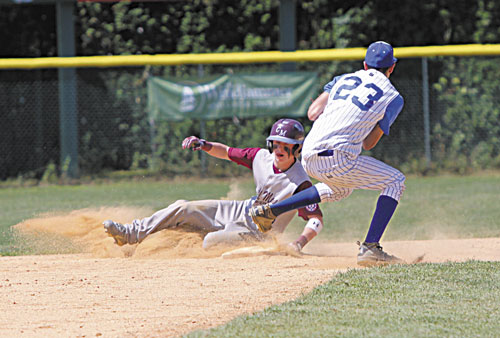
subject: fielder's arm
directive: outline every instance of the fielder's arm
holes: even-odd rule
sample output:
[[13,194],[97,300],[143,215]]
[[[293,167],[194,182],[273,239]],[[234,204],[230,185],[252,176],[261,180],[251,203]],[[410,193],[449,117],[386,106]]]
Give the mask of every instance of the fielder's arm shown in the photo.
[[376,145],[379,141],[384,133],[378,124],[373,128],[373,129],[363,141],[363,149],[365,150],[369,150],[376,146]]
[[314,121],[323,113],[324,109],[325,108],[328,101],[329,93],[327,92],[323,92],[322,94],[315,99],[309,107],[307,113],[309,120]]

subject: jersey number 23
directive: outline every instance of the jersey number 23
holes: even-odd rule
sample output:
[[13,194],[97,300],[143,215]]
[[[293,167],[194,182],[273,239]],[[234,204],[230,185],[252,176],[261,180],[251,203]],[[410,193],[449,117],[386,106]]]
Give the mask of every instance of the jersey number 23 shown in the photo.
[[353,104],[360,108],[362,111],[366,111],[370,109],[376,101],[377,101],[383,96],[383,92],[378,86],[373,83],[364,84],[365,88],[371,89],[371,91],[366,91],[366,97],[361,98],[350,92],[363,84],[362,80],[356,76],[350,76],[343,79],[342,78],[343,82],[349,82],[343,84],[339,86],[332,100],[346,100],[350,97]]

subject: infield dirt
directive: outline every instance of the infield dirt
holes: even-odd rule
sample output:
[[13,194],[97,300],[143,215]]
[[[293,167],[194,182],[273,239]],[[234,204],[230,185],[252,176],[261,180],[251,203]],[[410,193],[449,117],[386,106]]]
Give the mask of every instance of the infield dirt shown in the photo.
[[[355,243],[338,243],[314,242],[306,247],[306,254],[300,258],[281,255],[267,255],[229,259],[219,257],[227,248],[204,251],[201,247],[202,234],[173,230],[158,232],[137,246],[118,247],[103,232],[101,222],[108,217],[123,221],[130,219],[130,214],[139,215],[141,210],[108,209],[80,210],[68,214],[50,215],[20,223],[15,229],[33,240],[34,245],[53,245],[64,242],[44,235],[49,234],[71,239],[73,249],[80,253],[7,257],[0,257],[0,337],[174,337],[196,330],[218,326],[240,315],[253,313],[269,306],[294,299],[331,279],[337,272],[356,268],[357,247]],[[420,259],[424,262],[466,261],[470,259],[496,261],[500,260],[500,238],[479,239],[383,242],[384,249],[410,262]],[[65,252],[68,248],[64,246],[60,252]]]

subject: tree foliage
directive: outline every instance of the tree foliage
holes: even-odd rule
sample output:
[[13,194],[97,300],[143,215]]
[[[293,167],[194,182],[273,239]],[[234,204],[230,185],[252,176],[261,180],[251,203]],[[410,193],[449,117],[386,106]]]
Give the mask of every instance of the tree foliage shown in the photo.
[[[76,53],[81,56],[98,55],[199,53],[279,50],[279,0],[193,0],[189,1],[95,3],[79,2],[75,5]],[[109,70],[78,70],[79,95],[78,100],[81,166],[84,172],[93,173],[106,169],[127,169],[153,166],[171,174],[200,172],[201,163],[198,154],[182,151],[178,143],[186,136],[200,133],[200,121],[157,124],[152,130],[147,116],[145,80],[152,75],[174,77],[187,81],[198,81],[213,74],[229,72],[259,72],[280,71],[280,65],[225,65],[124,68]],[[448,0],[397,1],[355,0],[306,0],[296,1],[297,49],[363,47],[376,40],[385,40],[396,46],[416,46],[500,42],[500,4],[493,0],[454,1]],[[435,167],[462,171],[466,168],[483,168],[500,167],[498,118],[499,74],[498,58],[476,57],[472,58],[435,58],[430,61],[432,147]],[[420,86],[421,76],[420,60],[407,59],[399,63],[391,79],[405,96],[406,106],[391,132],[372,153],[377,157],[410,171],[423,171],[423,129]],[[0,24],[3,42],[0,57],[22,57],[53,56],[57,54],[54,5],[0,5]],[[206,137],[237,146],[263,146],[273,118],[254,120],[225,119],[206,123]],[[335,74],[360,69],[361,63],[357,62],[338,62],[298,63],[297,69],[318,72],[321,83],[327,83]],[[240,171],[209,158],[209,174],[224,175]],[[44,103],[44,119],[52,118],[58,112]],[[45,79],[44,71],[38,71],[31,81]],[[14,73],[7,74],[12,82],[19,76]],[[310,128],[310,122],[304,119],[305,128]]]

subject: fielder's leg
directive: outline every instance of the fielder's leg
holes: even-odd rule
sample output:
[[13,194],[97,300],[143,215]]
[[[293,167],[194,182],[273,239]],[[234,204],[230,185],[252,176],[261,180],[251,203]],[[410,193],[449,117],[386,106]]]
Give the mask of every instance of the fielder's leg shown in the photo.
[[316,188],[313,186],[296,194],[284,200],[274,204],[268,204],[256,206],[249,210],[249,214],[252,218],[253,221],[263,233],[271,229],[273,223],[277,216],[288,211],[296,209],[320,202],[321,200],[318,192]]
[[366,237],[365,242],[370,243],[374,243],[379,242],[390,220],[391,219],[398,204],[398,201],[388,196],[381,195],[378,200],[376,208]]
[[380,187],[382,191],[378,199],[375,211],[371,221],[369,229],[364,242],[360,246],[360,250],[358,256],[358,264],[364,266],[385,264],[404,263],[400,258],[385,253],[379,243],[381,238],[387,227],[396,209],[405,187],[404,183],[405,177],[402,173],[386,164],[367,156],[360,156],[361,166],[376,168],[378,176],[373,175],[374,179],[369,184],[370,188],[376,187]]
[[[366,238],[363,244],[360,244],[360,250],[358,256],[358,265],[369,265],[395,263],[402,262],[398,258],[385,253],[379,243],[382,236],[397,206],[399,200],[405,188],[404,184],[405,178],[400,171],[380,161],[368,156],[353,157],[342,153],[335,152],[330,156],[313,156],[304,165],[309,175],[324,183],[318,183],[316,186],[322,201],[335,201],[348,196],[353,189],[379,190],[381,194]],[[326,188],[324,182],[328,185]]]

